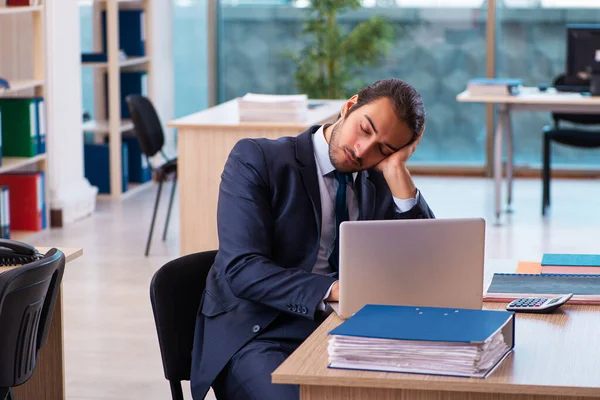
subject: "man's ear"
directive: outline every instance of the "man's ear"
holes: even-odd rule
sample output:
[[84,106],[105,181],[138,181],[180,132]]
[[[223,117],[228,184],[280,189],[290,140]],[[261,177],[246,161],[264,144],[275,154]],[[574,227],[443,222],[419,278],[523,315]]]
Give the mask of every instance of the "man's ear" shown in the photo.
[[358,100],[358,94],[356,94],[350,98],[344,105],[342,108],[340,113],[342,118],[345,118],[350,108],[356,104]]

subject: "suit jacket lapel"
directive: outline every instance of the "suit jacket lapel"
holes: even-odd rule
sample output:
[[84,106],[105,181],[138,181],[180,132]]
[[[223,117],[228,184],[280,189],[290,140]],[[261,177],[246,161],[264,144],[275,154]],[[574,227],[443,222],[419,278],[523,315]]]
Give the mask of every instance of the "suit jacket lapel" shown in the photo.
[[314,126],[298,136],[296,142],[296,157],[299,163],[301,164],[300,173],[301,178],[312,203],[319,233],[320,231],[322,216],[319,187],[316,164],[312,140],[312,135],[318,130],[319,126]]
[[375,186],[370,179],[369,171],[367,170],[358,174],[358,181],[356,187],[357,196],[359,203],[359,220],[370,220],[374,218],[376,194]]

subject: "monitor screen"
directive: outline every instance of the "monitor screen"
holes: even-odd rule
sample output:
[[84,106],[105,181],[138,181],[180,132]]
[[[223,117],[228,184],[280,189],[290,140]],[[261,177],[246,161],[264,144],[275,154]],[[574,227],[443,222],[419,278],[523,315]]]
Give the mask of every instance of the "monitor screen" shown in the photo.
[[592,73],[600,73],[600,25],[567,25],[567,53],[565,83],[573,85],[587,83],[589,85],[590,77]]

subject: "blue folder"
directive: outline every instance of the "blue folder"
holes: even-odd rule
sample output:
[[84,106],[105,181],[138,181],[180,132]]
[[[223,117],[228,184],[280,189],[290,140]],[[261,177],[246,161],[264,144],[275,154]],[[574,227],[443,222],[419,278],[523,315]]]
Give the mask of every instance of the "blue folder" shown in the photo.
[[506,311],[424,307],[376,305],[366,305],[354,315],[330,332],[330,335],[337,335],[384,339],[423,341],[472,343],[482,343],[514,318],[514,313]]
[[596,267],[600,266],[600,255],[590,254],[544,254],[542,260],[542,266],[583,266]]

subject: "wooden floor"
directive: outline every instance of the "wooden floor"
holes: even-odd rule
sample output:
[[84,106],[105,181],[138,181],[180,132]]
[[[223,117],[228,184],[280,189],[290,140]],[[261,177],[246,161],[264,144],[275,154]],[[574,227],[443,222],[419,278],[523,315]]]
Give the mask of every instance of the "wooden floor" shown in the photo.
[[[67,399],[71,400],[120,399],[170,399],[168,382],[164,378],[149,298],[149,282],[154,272],[166,262],[178,256],[178,211],[175,205],[166,243],[160,240],[168,201],[169,185],[164,192],[150,257],[143,256],[155,193],[154,186],[123,201],[100,199],[95,214],[64,229],[55,229],[32,238],[31,242],[41,246],[84,247],[84,256],[68,266],[64,277],[64,314]],[[539,260],[543,252],[600,252],[598,236],[600,224],[600,182],[595,180],[575,180],[553,181],[552,213],[544,219],[540,215],[541,182],[534,179],[516,180],[513,212],[502,226],[494,226],[491,180],[481,179],[416,177],[415,181],[438,218],[482,216],[487,220],[486,252],[488,258],[509,258]],[[189,400],[189,384],[184,389]]]

